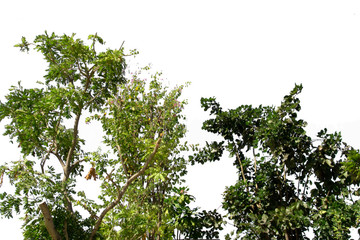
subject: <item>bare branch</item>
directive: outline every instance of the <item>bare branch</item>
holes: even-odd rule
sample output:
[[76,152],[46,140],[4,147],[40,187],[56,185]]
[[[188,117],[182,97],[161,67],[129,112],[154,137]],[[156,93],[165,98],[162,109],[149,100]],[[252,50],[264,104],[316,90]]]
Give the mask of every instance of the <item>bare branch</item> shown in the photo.
[[100,66],[93,65],[90,69],[89,68],[90,74],[89,78],[90,80],[92,76],[93,77],[96,71],[97,72],[100,68]]

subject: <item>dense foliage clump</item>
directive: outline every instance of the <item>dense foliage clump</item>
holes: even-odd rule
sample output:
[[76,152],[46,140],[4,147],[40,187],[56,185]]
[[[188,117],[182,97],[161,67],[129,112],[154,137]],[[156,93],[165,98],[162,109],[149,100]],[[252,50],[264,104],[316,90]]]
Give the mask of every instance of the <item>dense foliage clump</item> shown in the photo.
[[253,107],[249,105],[243,105],[237,108],[224,111],[214,97],[200,100],[205,111],[210,111],[212,118],[203,122],[203,129],[221,136],[223,140],[209,143],[193,158],[193,162],[198,162],[202,163],[219,160],[226,149],[235,160],[234,165],[238,170],[239,176],[238,181],[233,185],[228,187],[224,193],[223,208],[228,211],[228,216],[235,224],[237,234],[245,239],[308,239],[305,232],[312,228],[316,239],[350,239],[350,227],[359,227],[359,217],[360,203],[357,199],[359,184],[359,152],[343,142],[339,132],[329,133],[326,128],[318,132],[316,139],[308,136],[305,129],[307,123],[297,116],[301,108],[300,101],[297,96],[302,90],[302,85],[297,85],[284,99],[279,107],[267,106]]

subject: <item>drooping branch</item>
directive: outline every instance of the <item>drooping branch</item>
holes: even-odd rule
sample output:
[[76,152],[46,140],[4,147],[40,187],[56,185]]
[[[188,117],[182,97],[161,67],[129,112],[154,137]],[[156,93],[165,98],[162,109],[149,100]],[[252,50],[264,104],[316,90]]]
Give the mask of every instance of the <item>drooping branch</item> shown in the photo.
[[46,228],[53,240],[61,240],[61,236],[60,235],[56,229],[54,223],[49,209],[46,203],[44,202],[40,204],[39,207],[44,217],[45,226]]
[[160,137],[157,141],[154,148],[152,152],[147,159],[143,167],[136,173],[131,176],[127,181],[120,192],[118,194],[117,199],[112,202],[103,210],[98,219],[92,231],[90,238],[90,240],[93,240],[101,224],[103,219],[109,211],[115,207],[117,205],[118,205],[121,200],[127,189],[131,184],[134,181],[145,172],[151,161],[152,161],[160,146],[162,138]]

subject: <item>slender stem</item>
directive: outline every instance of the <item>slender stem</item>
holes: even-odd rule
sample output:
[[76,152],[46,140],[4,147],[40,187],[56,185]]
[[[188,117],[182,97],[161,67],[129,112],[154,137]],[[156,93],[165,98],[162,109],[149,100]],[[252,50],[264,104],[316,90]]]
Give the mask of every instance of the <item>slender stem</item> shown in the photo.
[[306,190],[308,186],[307,187],[309,179],[309,175],[307,175],[305,184],[302,186],[304,186],[302,196],[303,194],[303,199],[305,196],[305,190]]
[[246,184],[247,186],[247,181],[245,177],[244,172],[243,166],[241,160],[239,156],[237,147],[235,147],[236,149],[235,148],[236,152],[236,156],[238,161],[240,165],[242,177],[244,181]]
[[[254,163],[254,173],[256,179],[257,165],[257,161],[256,157],[255,148],[253,148]],[[256,190],[258,190],[258,186],[256,180],[255,182],[255,186]]]

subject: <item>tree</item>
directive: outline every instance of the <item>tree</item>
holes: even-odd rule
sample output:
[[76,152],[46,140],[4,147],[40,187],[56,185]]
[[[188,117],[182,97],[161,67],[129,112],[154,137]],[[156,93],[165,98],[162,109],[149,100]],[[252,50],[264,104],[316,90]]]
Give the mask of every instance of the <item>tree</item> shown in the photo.
[[[139,163],[134,161],[130,162],[126,159],[142,159],[139,155],[139,149],[146,148],[146,138],[153,139],[155,135],[165,134],[163,138],[163,145],[159,149],[152,167],[147,169],[138,177],[137,182],[131,185],[123,199],[123,206],[118,207],[108,215],[108,219],[106,227],[109,235],[114,239],[138,239],[143,236],[149,239],[172,239],[176,229],[190,238],[196,239],[205,235],[210,238],[219,234],[218,230],[222,229],[222,218],[218,213],[205,211],[198,213],[198,209],[191,209],[187,206],[193,198],[185,192],[183,186],[179,191],[177,186],[184,182],[182,178],[186,173],[187,160],[180,153],[189,150],[187,142],[181,144],[180,139],[184,137],[186,130],[185,125],[179,122],[184,118],[180,115],[185,102],[178,102],[183,86],[178,87],[167,95],[165,90],[156,79],[161,75],[157,74],[153,76],[154,80],[149,83],[149,92],[145,91],[145,82],[140,80],[136,74],[131,81],[130,91],[121,91],[117,99],[110,99],[110,109],[114,109],[112,116],[108,115],[94,117],[101,120],[107,134],[105,142],[109,144],[119,156],[122,166],[120,174],[114,175],[114,179],[119,179],[123,176],[130,175],[139,168]],[[104,186],[105,191],[103,195],[117,194],[109,191],[109,186]],[[157,124],[155,125],[147,125],[148,122]],[[186,214],[187,222],[182,219]],[[131,100],[127,106],[126,99]],[[137,91],[142,94],[132,94]],[[217,224],[212,226],[209,222]],[[159,105],[167,106],[160,108]],[[130,88],[125,85],[125,89]]]
[[201,163],[220,160],[226,149],[235,160],[234,165],[238,169],[239,177],[235,184],[226,188],[224,194],[223,207],[228,213],[229,218],[232,219],[237,230],[237,236],[246,239],[308,239],[304,233],[312,227],[316,239],[349,239],[350,227],[359,227],[359,211],[360,202],[352,197],[359,194],[359,152],[343,142],[340,133],[328,133],[327,129],[320,130],[315,139],[307,135],[305,128],[307,123],[296,115],[301,110],[300,101],[297,96],[302,90],[302,85],[297,85],[284,99],[279,107],[265,106],[253,107],[249,105],[242,105],[238,108],[225,111],[214,98],[201,98],[201,104],[205,111],[210,111],[212,118],[203,122],[203,130],[220,135],[223,140],[210,142],[192,158],[193,163],[197,162]]
[[[21,44],[16,45],[23,51],[29,51],[30,47],[42,53],[48,65],[44,83],[40,82],[38,88],[25,89],[19,84],[11,88],[5,102],[0,102],[0,120],[9,119],[10,123],[6,125],[5,135],[9,135],[11,142],[16,141],[24,157],[20,160],[5,164],[0,167],[1,179],[6,175],[16,190],[12,193],[4,192],[0,194],[0,211],[3,216],[11,218],[14,210],[17,213],[23,212],[24,228],[24,238],[29,239],[102,239],[108,232],[106,226],[110,224],[111,216],[128,203],[125,193],[140,186],[139,181],[142,175],[164,174],[158,166],[162,164],[173,151],[178,151],[180,139],[185,135],[185,127],[181,120],[182,103],[178,99],[181,94],[182,86],[172,90],[163,87],[158,74],[154,74],[148,84],[138,78],[138,73],[133,74],[130,79],[125,78],[126,58],[138,53],[135,49],[126,55],[122,46],[115,50],[109,49],[103,52],[97,52],[95,48],[96,44],[104,44],[103,39],[96,34],[89,36],[90,46],[74,36],[50,34],[46,33],[35,37],[34,43],[29,43],[23,36]],[[97,120],[102,124],[104,132],[104,143],[113,151],[109,153],[100,150],[89,152],[84,151],[85,139],[81,138],[79,131],[81,119],[86,117],[86,123]],[[85,191],[79,190],[78,182],[86,167],[89,169],[86,179],[101,180],[101,193],[98,201],[88,198]],[[143,71],[150,70],[146,66]]]

